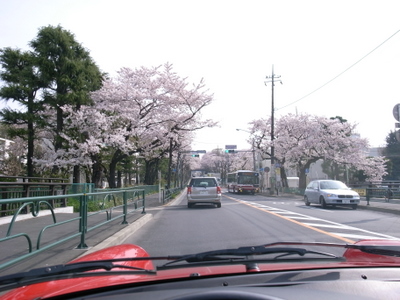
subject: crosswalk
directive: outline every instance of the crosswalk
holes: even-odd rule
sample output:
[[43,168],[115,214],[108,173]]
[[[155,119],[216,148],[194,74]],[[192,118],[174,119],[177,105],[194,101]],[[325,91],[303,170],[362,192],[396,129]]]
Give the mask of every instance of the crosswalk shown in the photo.
[[392,236],[358,228],[319,218],[310,216],[303,214],[279,208],[273,207],[259,203],[255,202],[242,200],[238,199],[230,198],[236,201],[265,211],[302,224],[307,227],[316,228],[323,231],[328,232],[332,235],[341,237],[344,239],[355,241],[363,239],[386,239],[397,240],[398,238]]

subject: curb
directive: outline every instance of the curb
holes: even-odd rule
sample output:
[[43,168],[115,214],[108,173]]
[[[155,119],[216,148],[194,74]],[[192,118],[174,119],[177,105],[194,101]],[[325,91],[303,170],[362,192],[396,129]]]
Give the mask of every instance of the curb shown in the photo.
[[154,217],[153,216],[152,214],[147,214],[135,221],[131,224],[127,226],[126,227],[115,234],[96,245],[96,246],[89,248],[89,250],[84,253],[78,257],[78,258],[105,248],[121,244],[130,236],[135,232],[138,230]]
[[399,210],[387,208],[377,207],[362,205],[358,205],[357,209],[370,210],[382,212],[389,213],[393,214],[400,215],[400,211]]

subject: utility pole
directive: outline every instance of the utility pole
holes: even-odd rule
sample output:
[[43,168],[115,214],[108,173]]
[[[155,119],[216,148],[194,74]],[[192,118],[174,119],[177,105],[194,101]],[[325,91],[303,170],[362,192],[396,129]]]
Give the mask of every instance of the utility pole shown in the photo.
[[271,184],[271,194],[274,194],[275,187],[277,176],[276,177],[275,166],[275,155],[274,138],[275,140],[274,131],[274,110],[275,112],[274,103],[274,91],[275,79],[282,84],[282,81],[278,79],[282,76],[278,76],[274,74],[274,67],[272,64],[272,75],[270,76],[266,76],[265,86],[267,83],[271,83],[271,91],[272,89],[271,98],[271,150],[271,169],[272,175],[274,179]]
[[255,172],[257,171],[256,160],[255,148],[254,143],[254,136],[252,139],[252,147],[253,163],[253,171]]

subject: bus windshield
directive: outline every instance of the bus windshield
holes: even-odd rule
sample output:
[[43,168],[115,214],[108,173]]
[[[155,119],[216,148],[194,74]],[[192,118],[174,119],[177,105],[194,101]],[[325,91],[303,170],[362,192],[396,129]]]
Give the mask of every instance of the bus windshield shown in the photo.
[[250,175],[243,174],[239,174],[238,179],[238,184],[257,184],[259,183],[259,179],[257,175],[256,177],[254,173]]

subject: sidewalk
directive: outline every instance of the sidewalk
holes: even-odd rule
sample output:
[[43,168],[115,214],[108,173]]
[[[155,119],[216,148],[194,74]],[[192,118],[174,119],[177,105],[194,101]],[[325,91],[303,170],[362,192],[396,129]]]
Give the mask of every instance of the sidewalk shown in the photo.
[[371,210],[376,211],[385,212],[395,214],[400,214],[400,199],[392,199],[388,202],[385,202],[385,200],[381,198],[371,198],[369,202],[364,198],[366,197],[362,197],[359,205],[358,206],[359,209]]

